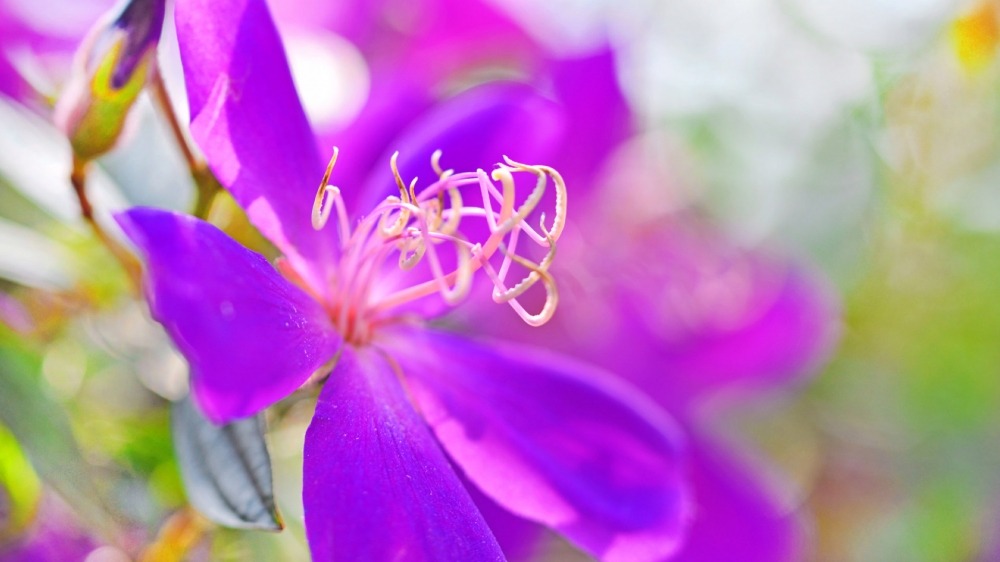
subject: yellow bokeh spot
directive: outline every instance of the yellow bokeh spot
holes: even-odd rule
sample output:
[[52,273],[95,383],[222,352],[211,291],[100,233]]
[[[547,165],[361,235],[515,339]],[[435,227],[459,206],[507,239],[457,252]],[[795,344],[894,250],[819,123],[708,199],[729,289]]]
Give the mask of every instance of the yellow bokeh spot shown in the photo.
[[994,59],[1000,38],[1000,25],[998,21],[997,5],[993,2],[985,2],[977,7],[973,12],[956,20],[952,26],[952,39],[954,48],[961,64],[968,72],[978,72],[984,69]]

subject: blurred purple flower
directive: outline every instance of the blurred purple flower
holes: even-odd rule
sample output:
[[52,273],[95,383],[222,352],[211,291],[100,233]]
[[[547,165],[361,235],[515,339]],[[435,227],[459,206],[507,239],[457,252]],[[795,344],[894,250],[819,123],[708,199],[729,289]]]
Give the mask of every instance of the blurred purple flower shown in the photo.
[[[837,308],[831,292],[818,280],[799,268],[730,246],[717,235],[682,218],[634,220],[640,209],[621,210],[630,195],[613,182],[606,193],[595,193],[587,209],[578,209],[576,219],[589,228],[561,245],[562,258],[552,270],[563,282],[561,313],[549,324],[529,333],[514,323],[493,321],[484,325],[479,308],[465,308],[466,322],[573,355],[625,376],[678,419],[690,436],[694,512],[690,532],[674,560],[697,562],[736,560],[755,562],[789,562],[801,559],[805,546],[798,516],[781,507],[759,473],[748,462],[720,444],[704,429],[701,417],[707,400],[725,390],[749,393],[799,382],[827,357],[838,334]],[[617,232],[613,240],[600,233]]]
[[[163,323],[191,364],[193,393],[207,415],[218,423],[250,415],[288,395],[336,358],[336,364],[322,390],[306,437],[303,498],[313,559],[503,559],[503,552],[452,465],[477,489],[511,513],[553,528],[586,551],[605,560],[659,560],[673,553],[681,543],[689,508],[681,472],[680,439],[670,419],[637,392],[603,371],[532,347],[474,340],[425,327],[403,312],[437,313],[442,308],[421,306],[434,291],[452,303],[470,290],[469,274],[481,265],[496,283],[507,274],[488,265],[505,236],[517,232],[544,248],[552,247],[562,230],[566,205],[558,174],[546,168],[502,164],[492,173],[503,194],[484,173],[441,173],[425,160],[433,149],[443,149],[447,166],[465,170],[485,169],[508,149],[514,158],[530,161],[561,157],[574,143],[566,140],[565,105],[544,97],[526,84],[496,83],[476,87],[389,123],[409,122],[393,144],[404,153],[399,174],[368,174],[362,191],[314,190],[322,169],[314,137],[299,102],[274,24],[261,0],[187,0],[176,4],[177,28],[192,118],[191,131],[213,170],[259,228],[285,255],[277,270],[204,221],[148,208],[119,214],[119,223],[147,257],[147,294],[154,316]],[[556,215],[535,232],[524,221],[540,190],[515,206],[516,172],[556,183]],[[401,182],[417,174],[441,178],[419,192]],[[465,185],[485,200],[478,209],[455,199]],[[538,316],[518,310],[532,324],[546,320],[555,302],[551,291]],[[553,288],[542,261],[525,281]],[[406,271],[381,266],[385,257],[398,249]],[[440,256],[431,238],[457,247],[453,257]],[[453,5],[452,16],[480,6],[472,2]],[[338,228],[321,228],[336,207]],[[371,142],[370,154],[381,154],[386,143]],[[515,245],[508,236],[505,257],[515,255]],[[608,67],[606,56],[593,59],[598,68]],[[350,205],[361,222],[345,219]],[[451,223],[464,208],[460,231]],[[489,226],[468,227],[475,219]]]
[[57,90],[69,77],[73,55],[95,22],[115,4],[115,0],[41,0],[31,3],[11,1],[0,2],[0,92],[29,106],[36,105],[41,101],[39,95],[54,96]]
[[[498,315],[473,301],[461,309],[471,320],[465,324],[483,333],[511,335],[586,359],[628,378],[678,418],[696,438],[691,446],[696,509],[693,529],[676,559],[709,561],[733,559],[766,562],[798,560],[804,541],[798,518],[780,505],[753,467],[706,435],[697,418],[700,404],[724,389],[763,390],[798,383],[826,358],[837,335],[838,307],[821,280],[795,266],[734,248],[706,229],[683,227],[684,220],[648,221],[649,209],[621,209],[630,184],[640,183],[645,172],[631,169],[625,182],[606,184],[600,178],[611,165],[613,152],[633,131],[630,112],[617,85],[611,52],[574,60],[553,60],[498,14],[461,19],[447,1],[418,2],[430,16],[424,27],[440,34],[422,41],[448,44],[448,29],[473,19],[477,48],[452,48],[468,61],[488,58],[492,39],[502,37],[521,76],[538,84],[551,84],[563,113],[564,130],[546,158],[566,178],[574,204],[573,239],[563,241],[556,266],[563,305],[553,321],[540,329],[528,329],[511,315]],[[425,37],[418,33],[396,41],[409,41],[391,51],[403,55],[379,58],[379,46],[389,42],[384,27],[362,25],[364,18],[349,20],[355,39],[367,57],[377,59],[405,84],[418,84],[419,95],[386,79],[386,98],[377,98],[378,85],[360,118],[344,131],[323,136],[345,146],[363,146],[369,151],[359,159],[370,164],[392,150],[394,131],[420,122],[421,112],[433,111],[434,89],[442,86],[428,78],[430,64],[411,64],[421,56],[407,53]],[[483,500],[492,527],[502,520],[513,543],[532,537],[531,527],[520,524]],[[631,185],[632,190],[652,189],[667,198],[670,185]],[[370,187],[388,183],[386,178],[367,177],[364,184]],[[379,2],[354,2],[369,7],[377,13]],[[288,2],[288,9],[311,1]]]
[[68,137],[76,155],[84,159],[92,159],[110,150],[118,140],[130,110],[155,69],[156,49],[163,25],[166,0],[131,0],[120,10],[109,12],[96,22],[77,50],[71,75],[58,99],[53,112],[53,121]]
[[35,322],[30,313],[20,301],[8,294],[0,292],[0,324],[5,326],[20,334],[28,334],[36,328]]
[[[322,0],[289,0],[272,3],[279,26],[303,34],[334,33],[351,40],[365,59],[372,77],[369,95],[359,114],[345,126],[316,128],[320,147],[341,146],[346,157],[338,163],[337,178],[344,184],[365,188],[343,194],[349,208],[360,194],[368,196],[359,208],[369,208],[394,187],[385,163],[402,143],[414,148],[401,152],[399,165],[403,177],[432,175],[426,155],[439,148],[455,169],[489,168],[505,150],[515,161],[525,154],[556,167],[577,195],[588,189],[605,154],[629,134],[632,117],[615,80],[612,51],[606,49],[577,59],[555,59],[500,10],[488,2],[459,0],[420,0],[407,3],[405,10],[388,0],[350,0],[332,5]],[[456,107],[442,107],[442,100],[472,84],[497,83],[499,76],[518,84],[532,84],[531,104],[551,100],[558,102],[539,123],[520,125],[501,97],[490,105],[484,99],[464,112]],[[501,120],[509,120],[501,130],[518,140],[489,138]],[[464,142],[475,127],[486,147]]]
[[74,518],[69,508],[56,495],[44,495],[38,505],[34,523],[20,536],[7,543],[0,544],[0,562],[83,562],[99,545],[93,538],[85,532]]

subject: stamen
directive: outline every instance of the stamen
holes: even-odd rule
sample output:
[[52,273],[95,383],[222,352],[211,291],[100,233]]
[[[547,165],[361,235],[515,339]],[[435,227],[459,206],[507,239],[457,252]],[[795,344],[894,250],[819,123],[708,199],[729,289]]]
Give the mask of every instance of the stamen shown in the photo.
[[[400,199],[406,203],[410,203],[406,186],[398,171],[397,162],[399,152],[397,151],[391,156],[390,163],[391,169],[400,192]],[[415,177],[413,181],[417,181]]]
[[[413,237],[408,237],[401,240],[399,248],[400,253],[399,260],[399,268],[405,271],[410,270],[417,265],[425,253],[426,249],[423,238]],[[416,241],[416,248],[413,254],[407,255],[413,249],[412,245]]]
[[[435,151],[430,163],[439,179],[418,193],[416,177],[407,186],[397,167],[398,152],[393,154],[390,165],[399,193],[388,197],[368,215],[359,221],[353,233],[349,230],[340,190],[327,184],[337,157],[336,147],[314,204],[313,227],[322,228],[336,203],[342,228],[341,238],[344,249],[339,261],[339,271],[328,308],[346,339],[359,342],[370,335],[372,327],[392,320],[387,310],[437,292],[448,304],[456,304],[469,294],[474,272],[482,267],[494,286],[493,298],[496,303],[508,303],[525,322],[537,327],[551,319],[558,303],[558,292],[549,271],[556,254],[556,243],[565,225],[566,191],[562,177],[551,168],[518,163],[507,158],[488,175],[482,170],[457,174],[440,166],[441,150]],[[428,280],[375,299],[371,296],[387,258],[393,252],[398,252],[398,268],[411,272],[426,256],[430,276]],[[542,212],[538,232],[525,222],[542,201],[550,177],[556,189],[556,207],[551,229],[546,227],[546,214]],[[464,217],[483,217],[490,233],[485,240],[470,242],[458,231]],[[517,299],[539,281],[547,291],[545,303],[538,314],[529,314]],[[522,229],[535,242],[547,249],[545,257],[537,264],[517,254]],[[513,174],[525,172],[535,175],[537,180],[527,198],[518,205]],[[438,252],[438,245],[446,242],[455,245],[455,269],[445,272]],[[478,185],[482,207],[468,206],[462,198],[461,187]],[[528,270],[524,277],[508,288],[506,279],[514,263]],[[498,250],[504,255],[498,272],[489,261]]]
[[[327,222],[332,205],[334,196],[339,195],[337,188],[328,185],[329,179],[339,154],[339,149],[333,146],[333,155],[331,159],[318,189],[314,203],[312,214],[312,224],[315,230],[319,230],[323,228]],[[336,190],[334,195],[330,197],[324,198],[325,194],[334,190]]]
[[[450,188],[448,192],[450,199],[450,212],[447,219],[443,225],[441,225],[439,231],[444,234],[451,235],[457,231],[461,220],[463,205],[461,194],[457,188]],[[444,211],[442,208],[441,216],[444,217]]]
[[[558,305],[558,291],[551,275],[540,267],[517,255],[511,254],[512,258],[518,263],[531,271],[531,275],[535,275],[542,280],[546,291],[546,300],[541,311],[534,315],[529,314],[515,298],[511,298],[508,302],[519,316],[528,324],[534,327],[542,326],[553,317]],[[499,290],[504,293],[508,293],[502,279],[496,273],[488,262],[484,262],[484,269],[487,275]],[[554,241],[549,243],[554,247]]]
[[442,152],[439,148],[432,153],[431,160],[431,164],[433,169],[440,179],[444,174],[439,162],[442,155]]
[[321,230],[327,222],[330,214],[332,205],[336,204],[338,215],[338,234],[340,238],[341,248],[345,247],[351,235],[349,221],[348,223],[346,210],[340,190],[336,187],[328,184],[329,179],[339,154],[339,149],[335,146],[333,150],[333,154],[322,180],[315,199],[312,214],[312,225],[315,230]]
[[[558,240],[564,230],[567,211],[567,193],[565,183],[561,175],[555,169],[543,165],[533,166],[517,163],[504,155],[505,162],[514,169],[534,173],[540,176],[544,174],[552,178],[556,188],[555,215],[551,231],[553,239]],[[535,241],[543,245],[548,243],[546,238],[539,235],[525,223],[524,228]],[[541,176],[539,182],[541,183]]]
[[540,264],[535,264],[524,258],[515,254],[513,248],[509,251],[501,245],[500,249],[505,255],[505,260],[498,279],[504,279],[506,272],[504,268],[510,259],[532,271],[510,289],[495,288],[493,294],[494,301],[498,303],[510,302],[522,294],[539,280],[541,276],[540,272],[546,272],[553,262],[556,254],[556,247],[551,235],[545,228],[544,224],[539,224],[549,242],[549,250]]
[[432,154],[431,159],[432,170],[438,175],[439,179],[443,179],[454,173],[451,169],[443,171],[440,165],[440,159],[442,155],[442,151],[439,149]]
[[[498,230],[505,233],[511,230],[515,225],[523,222],[534,209],[544,194],[546,181],[544,173],[538,173],[538,180],[535,188],[521,207],[509,218],[502,224],[498,226]],[[493,171],[493,179],[499,178],[504,187],[504,191],[506,194],[509,184],[511,192],[513,189],[513,178],[510,172],[510,168],[501,165],[501,166]],[[528,171],[537,172],[533,168]]]

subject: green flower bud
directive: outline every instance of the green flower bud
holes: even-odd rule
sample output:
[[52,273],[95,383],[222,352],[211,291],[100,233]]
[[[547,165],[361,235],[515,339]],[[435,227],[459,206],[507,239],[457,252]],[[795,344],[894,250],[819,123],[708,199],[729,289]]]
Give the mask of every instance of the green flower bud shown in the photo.
[[56,104],[54,118],[56,125],[68,136],[76,157],[87,162],[111,149],[121,133],[130,109],[154,70],[156,48],[163,24],[166,0],[131,0],[119,14],[109,14],[97,22],[77,51],[73,73],[63,93]]

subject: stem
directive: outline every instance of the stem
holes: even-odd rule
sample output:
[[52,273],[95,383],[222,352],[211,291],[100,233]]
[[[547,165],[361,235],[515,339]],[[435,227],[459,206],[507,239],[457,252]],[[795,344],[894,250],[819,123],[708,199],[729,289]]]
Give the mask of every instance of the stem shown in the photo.
[[167,89],[158,70],[153,72],[150,87],[158,106],[168,122],[171,131],[187,163],[197,189],[197,198],[193,215],[203,219],[206,218],[216,194],[221,190],[221,186],[203,159],[196,155],[192,149],[186,134],[174,110]]
[[81,215],[101,242],[120,263],[131,281],[133,289],[137,293],[141,284],[141,275],[142,267],[140,262],[129,250],[108,234],[104,230],[97,222],[93,213],[93,208],[86,193],[85,187],[88,161],[81,159],[74,154],[70,179],[81,207]]

